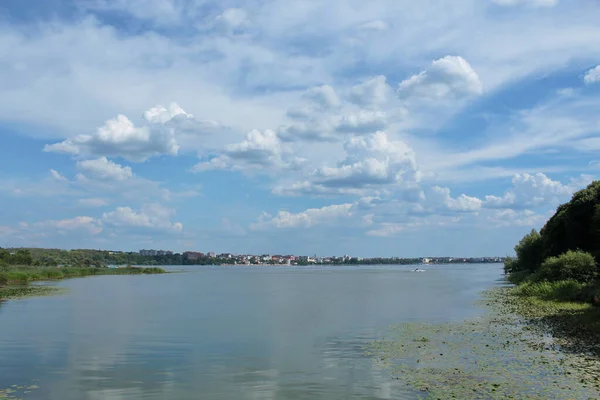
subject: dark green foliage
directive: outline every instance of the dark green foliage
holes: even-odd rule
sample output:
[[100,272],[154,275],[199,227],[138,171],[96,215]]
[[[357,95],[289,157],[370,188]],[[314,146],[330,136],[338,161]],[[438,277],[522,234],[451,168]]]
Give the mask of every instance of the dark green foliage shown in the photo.
[[600,303],[600,276],[597,262],[600,261],[600,181],[595,181],[586,188],[575,193],[570,201],[558,207],[556,212],[548,221],[539,233],[533,231],[524,237],[515,248],[517,259],[506,259],[505,272],[511,275],[509,281],[525,286],[523,290],[546,291],[559,300],[589,301],[596,303]]
[[509,266],[512,269],[508,272],[524,271],[528,271],[532,272],[538,269],[543,260],[542,255],[542,236],[535,229],[521,239],[521,241],[514,247],[517,257]]
[[597,239],[600,217],[598,206],[600,205],[600,181],[595,181],[586,188],[575,193],[571,201],[560,206],[541,231],[543,239],[543,254],[544,258],[562,254],[569,250],[583,250],[596,256],[600,255],[600,243]]
[[33,259],[29,250],[25,249],[19,249],[15,251],[11,252],[5,249],[0,249],[0,266],[4,265],[30,265],[33,263]]
[[598,276],[598,270],[594,258],[591,254],[581,251],[569,251],[557,257],[550,257],[545,260],[541,266],[537,277],[542,280],[554,281],[571,280],[585,283],[594,281]]

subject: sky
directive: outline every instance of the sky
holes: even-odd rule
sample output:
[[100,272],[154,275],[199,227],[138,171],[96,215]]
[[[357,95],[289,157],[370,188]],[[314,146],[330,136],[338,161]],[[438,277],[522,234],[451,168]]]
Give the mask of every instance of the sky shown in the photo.
[[0,246],[108,249],[130,251],[152,248],[177,251],[405,257],[438,256],[503,256],[511,254],[516,241],[533,228],[540,229],[558,206],[600,175],[600,3],[594,0],[368,0],[2,0],[0,12]]

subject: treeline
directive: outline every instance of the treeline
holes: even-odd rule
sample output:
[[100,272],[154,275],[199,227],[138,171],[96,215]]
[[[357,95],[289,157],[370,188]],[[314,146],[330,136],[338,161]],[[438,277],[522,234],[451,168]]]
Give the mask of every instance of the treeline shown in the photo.
[[507,259],[505,263],[505,272],[511,275],[511,280],[516,283],[525,282],[557,282],[570,281],[579,283],[583,291],[577,296],[590,297],[596,297],[597,290],[600,286],[600,271],[598,265],[600,261],[600,181],[595,181],[586,188],[575,193],[570,201],[558,207],[556,212],[539,232],[533,230],[528,234],[515,246],[516,258]]
[[31,248],[23,248],[19,249],[0,249],[0,265],[64,266],[103,267],[110,265],[136,265],[147,266],[170,265],[201,265],[226,264],[232,260],[216,258],[205,257],[195,260],[189,260],[181,254],[164,255],[156,256],[143,256],[136,252],[115,252],[102,250],[84,249],[69,250],[53,249]]
[[29,251],[25,249],[19,249],[15,251],[9,251],[5,249],[0,249],[0,267],[4,266],[13,265],[30,265],[33,263],[33,259]]

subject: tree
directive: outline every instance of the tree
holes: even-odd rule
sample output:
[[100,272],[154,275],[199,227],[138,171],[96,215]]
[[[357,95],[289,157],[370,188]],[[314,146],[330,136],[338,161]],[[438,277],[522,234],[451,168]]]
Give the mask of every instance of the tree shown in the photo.
[[600,212],[597,208],[600,204],[600,181],[595,181],[586,188],[579,191],[574,194],[571,201],[558,207],[557,212],[553,215],[540,232],[543,238],[543,253],[544,257],[558,256],[570,250],[581,250],[589,252],[596,257],[600,257],[600,242],[598,238],[598,228],[600,224]]
[[10,258],[12,259],[10,263],[16,265],[31,265],[33,261],[32,257],[29,251],[29,250],[24,249],[20,249],[16,251],[16,253]]
[[528,271],[533,272],[539,268],[543,260],[542,252],[543,244],[541,235],[534,228],[530,233],[523,237],[520,242],[516,245],[514,249],[517,255],[517,260],[511,260],[510,268],[511,272],[522,271]]

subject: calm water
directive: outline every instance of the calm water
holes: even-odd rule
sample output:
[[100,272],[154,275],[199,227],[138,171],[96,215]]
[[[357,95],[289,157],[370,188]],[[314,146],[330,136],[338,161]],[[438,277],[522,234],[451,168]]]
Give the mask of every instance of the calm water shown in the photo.
[[369,358],[363,355],[363,345],[383,334],[388,326],[407,321],[441,321],[463,319],[485,312],[475,304],[479,292],[498,284],[502,276],[502,264],[479,265],[427,266],[424,273],[409,272],[411,268],[399,266],[357,267],[194,267],[188,272],[157,276],[110,276],[68,280],[59,284],[70,289],[67,295],[4,302],[0,304],[0,389],[15,385],[38,385],[39,389],[25,395],[25,399],[324,399],[408,399],[416,396],[390,377]]

